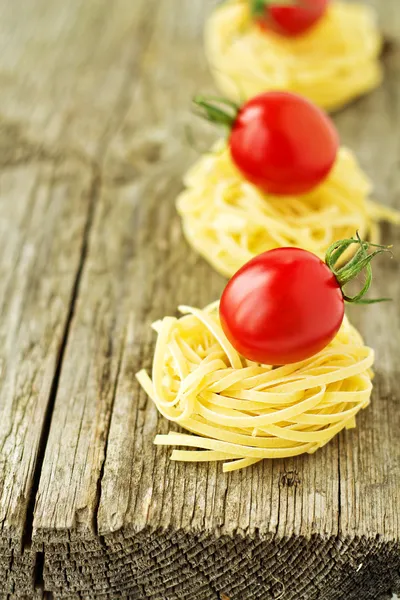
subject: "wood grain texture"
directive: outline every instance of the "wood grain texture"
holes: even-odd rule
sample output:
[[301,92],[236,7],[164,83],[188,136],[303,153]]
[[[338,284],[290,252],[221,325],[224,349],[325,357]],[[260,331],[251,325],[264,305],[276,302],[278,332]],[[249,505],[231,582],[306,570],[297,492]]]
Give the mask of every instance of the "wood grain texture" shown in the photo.
[[56,368],[68,317],[75,279],[79,267],[81,247],[89,204],[91,173],[76,158],[54,154],[25,139],[20,129],[3,122],[0,126],[0,233],[2,244],[0,259],[0,304],[1,310],[0,333],[0,453],[0,576],[6,591],[32,590],[34,566],[37,557],[28,550],[22,555],[23,538],[26,530],[27,513],[34,491],[35,470],[46,422]]
[[0,409],[0,561],[1,593],[32,593],[37,555],[29,550],[33,500],[51,413],[53,388],[56,384],[58,362],[69,325],[85,252],[85,241],[98,188],[99,168],[103,151],[121,119],[125,107],[119,101],[132,56],[120,45],[127,27],[122,12],[107,9],[108,2],[97,2],[99,13],[92,13],[85,2],[68,4],[29,0],[12,4],[0,2],[0,82],[2,90],[0,101],[0,227],[2,241],[0,291],[1,320],[0,327]]
[[[353,320],[377,351],[376,382],[372,406],[360,417],[358,429],[344,434],[312,457],[265,462],[243,472],[223,475],[219,465],[182,465],[169,462],[169,451],[152,445],[155,434],[170,429],[136,384],[134,374],[140,367],[150,367],[154,342],[150,321],[174,312],[180,302],[201,306],[218,297],[225,282],[185,244],[174,205],[183,172],[196,156],[183,139],[191,94],[212,88],[201,45],[203,21],[215,2],[208,0],[107,0],[78,1],[19,0],[12,4],[1,2],[0,25],[10,35],[1,37],[0,110],[8,129],[17,126],[17,144],[7,132],[4,145],[7,205],[2,204],[7,277],[0,282],[0,294],[9,310],[2,313],[3,353],[11,346],[4,390],[5,417],[0,423],[0,440],[5,439],[0,464],[16,487],[0,483],[2,519],[6,529],[16,515],[18,545],[21,549],[29,501],[25,493],[34,487],[34,461],[45,423],[61,340],[67,341],[46,445],[34,515],[33,550],[27,546],[17,567],[8,530],[0,551],[9,593],[22,597],[37,561],[44,560],[44,588],[58,598],[82,599],[149,598],[153,600],[276,598],[314,600],[383,598],[390,589],[400,589],[400,422],[397,357],[399,350],[399,260],[381,261],[374,290],[394,297],[394,303],[353,313]],[[375,1],[385,30],[394,42],[385,59],[387,77],[382,89],[347,108],[335,118],[345,143],[351,146],[375,181],[377,196],[384,204],[400,205],[400,13],[396,0]],[[195,124],[196,137],[206,148],[214,135]],[[8,256],[19,257],[21,277],[11,279]],[[387,241],[399,243],[400,235],[392,226],[383,229]],[[18,240],[12,232],[15,222],[21,222]]]

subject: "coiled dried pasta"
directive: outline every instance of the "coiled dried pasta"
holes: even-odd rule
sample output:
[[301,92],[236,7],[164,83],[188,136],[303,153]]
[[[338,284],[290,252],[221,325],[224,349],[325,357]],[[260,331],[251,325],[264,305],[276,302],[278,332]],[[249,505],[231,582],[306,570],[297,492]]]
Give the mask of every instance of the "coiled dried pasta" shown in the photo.
[[372,202],[369,198],[372,186],[369,180],[359,167],[354,156],[349,150],[342,148],[339,152],[336,164],[326,181],[306,195],[286,197],[267,195],[244,179],[233,163],[225,142],[219,142],[211,153],[201,157],[184,178],[185,189],[177,200],[177,209],[182,218],[184,232],[189,243],[221,274],[230,277],[244,264],[256,255],[276,247],[291,246],[304,248],[323,258],[327,247],[338,239],[351,238],[358,229],[363,239],[368,238],[376,244],[379,240],[378,220],[387,220],[400,224],[400,214]]
[[308,32],[298,37],[290,38],[261,30],[251,19],[248,0],[231,0],[216,9],[209,19],[205,33],[206,51],[212,71],[218,86],[225,96],[237,101],[247,99],[263,91],[284,90],[300,93],[325,109],[334,110],[378,86],[382,79],[382,69],[379,61],[382,39],[377,27],[375,14],[371,8],[362,4],[349,4],[341,2],[333,2],[320,22]]
[[373,350],[365,346],[358,332],[351,326],[346,318],[337,336],[322,352],[303,362],[275,368],[250,362],[237,353],[225,336],[219,322],[217,302],[201,310],[188,307],[179,308],[184,317],[178,318],[167,317],[153,325],[158,334],[151,379],[144,370],[137,374],[137,378],[160,412],[165,418],[178,424],[191,434],[171,432],[167,435],[157,435],[155,444],[194,448],[194,450],[174,449],[171,459],[182,461],[224,461],[224,471],[230,471],[249,466],[265,458],[283,458],[314,452],[329,441],[343,429],[355,427],[355,418],[358,412],[369,404],[372,387]]

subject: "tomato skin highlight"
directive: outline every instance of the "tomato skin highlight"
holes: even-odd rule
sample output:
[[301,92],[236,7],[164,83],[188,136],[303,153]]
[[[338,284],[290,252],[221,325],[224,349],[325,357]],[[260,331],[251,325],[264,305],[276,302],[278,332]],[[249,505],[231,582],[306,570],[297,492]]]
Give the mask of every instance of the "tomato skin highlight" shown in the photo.
[[279,248],[261,254],[242,267],[228,283],[222,295],[220,305],[220,321],[226,336],[237,351],[246,358],[255,362],[270,365],[283,365],[302,361],[316,354],[328,345],[338,333],[344,317],[344,298],[340,287],[332,271],[315,255],[299,248]]
[[329,4],[329,0],[301,0],[297,6],[284,6],[271,4],[265,7],[265,13],[263,16],[256,18],[256,21],[261,28],[266,31],[271,31],[289,37],[294,37],[302,34],[306,32],[316,25],[325,14]]
[[233,125],[229,139],[229,143],[232,160],[246,179],[267,193],[278,195],[294,195],[307,193],[321,183],[329,174],[336,160],[339,147],[339,138],[333,123],[323,111],[301,96],[287,92],[268,92],[256,96],[241,107]]

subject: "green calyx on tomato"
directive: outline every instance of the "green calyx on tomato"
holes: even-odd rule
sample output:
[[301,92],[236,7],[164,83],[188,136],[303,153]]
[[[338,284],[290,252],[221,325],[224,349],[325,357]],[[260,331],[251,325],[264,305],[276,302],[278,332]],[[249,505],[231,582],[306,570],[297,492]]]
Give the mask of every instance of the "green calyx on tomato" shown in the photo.
[[331,171],[336,160],[339,147],[339,140],[337,132],[330,118],[319,108],[306,99],[294,93],[274,91],[260,94],[241,105],[222,98],[197,96],[193,99],[197,114],[211,122],[224,126],[227,130],[229,147],[233,162],[246,179],[268,194],[287,196],[305,194],[323,182]]
[[[331,245],[326,254],[325,262],[334,275],[342,291],[344,300],[349,303],[360,304],[372,304],[391,300],[387,298],[373,299],[366,299],[365,296],[369,290],[372,282],[372,271],[371,262],[376,256],[385,252],[391,252],[391,247],[371,243],[362,241],[357,231],[356,237],[335,242]],[[366,274],[366,279],[363,288],[355,296],[349,296],[345,294],[344,287],[364,270]],[[340,268],[335,268],[337,263],[347,249],[354,244],[358,244],[359,248],[351,259],[345,265]],[[368,254],[369,248],[375,248],[372,253]]]
[[[358,236],[337,242],[328,249],[325,263],[312,253],[298,248],[278,248],[261,254],[242,267],[228,283],[222,295],[220,305],[220,321],[226,336],[238,352],[247,359],[261,364],[280,365],[295,363],[308,359],[324,349],[336,336],[343,322],[345,302],[364,304],[383,301],[387,299],[369,300],[364,298],[371,284],[371,262],[376,255],[389,251],[388,247],[369,244],[361,240]],[[366,271],[366,282],[361,291],[354,296],[348,296],[343,290],[345,285],[364,270]],[[336,265],[346,250],[353,244],[360,246],[351,259],[338,269]]]

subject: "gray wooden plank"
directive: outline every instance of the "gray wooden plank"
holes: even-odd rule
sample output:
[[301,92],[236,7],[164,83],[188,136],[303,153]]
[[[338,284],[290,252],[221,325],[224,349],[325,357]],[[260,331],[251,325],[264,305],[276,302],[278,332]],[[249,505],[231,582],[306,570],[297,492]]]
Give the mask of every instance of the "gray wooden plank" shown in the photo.
[[[165,0],[153,6],[152,21],[127,20],[126,35],[135,41],[138,26],[144,34],[131,45],[133,72],[126,65],[126,84],[120,98],[121,126],[104,147],[99,194],[80,291],[66,351],[37,500],[34,525],[34,542],[45,550],[45,584],[61,598],[83,591],[84,597],[113,598],[123,592],[133,598],[191,598],[196,590],[196,600],[218,598],[222,592],[232,599],[276,597],[285,589],[285,598],[359,598],[375,598],[399,584],[399,473],[398,413],[393,408],[398,400],[395,357],[398,350],[398,260],[380,263],[375,289],[395,297],[393,305],[369,308],[352,316],[378,354],[376,385],[372,407],[362,415],[357,431],[345,434],[313,456],[263,463],[243,472],[224,475],[216,465],[181,465],[168,462],[168,451],[152,446],[155,433],[170,430],[134,381],[135,370],[150,365],[154,340],[149,325],[153,319],[174,313],[178,303],[205,304],[218,296],[225,282],[185,245],[174,206],[183,170],[195,157],[182,140],[183,123],[188,119],[189,97],[196,91],[212,87],[201,47],[203,18],[213,2]],[[386,57],[387,79],[382,89],[353,105],[336,117],[344,142],[352,147],[376,182],[378,199],[398,207],[399,52],[396,44]],[[377,3],[386,32],[400,40],[395,2]],[[390,242],[399,241],[399,232],[389,226],[383,231]],[[196,126],[200,144],[212,138]],[[138,11],[149,3],[135,2]],[[100,22],[104,13],[98,4]]]
[[35,557],[27,550],[22,559],[21,553],[26,526],[28,509],[35,486],[35,470],[45,432],[54,377],[66,326],[75,281],[79,266],[85,226],[89,208],[92,172],[75,157],[43,156],[39,147],[26,140],[14,128],[10,140],[7,125],[3,123],[0,136],[4,146],[0,183],[0,225],[2,244],[0,259],[0,363],[1,367],[0,390],[0,556],[2,579],[7,590],[32,588]]
[[[99,167],[104,149],[117,128],[124,110],[123,91],[134,67],[135,45],[141,46],[140,37],[130,39],[129,24],[119,4],[98,0],[90,5],[78,1],[69,3],[25,0],[20,2],[0,2],[0,81],[2,92],[0,100],[0,227],[2,242],[0,257],[0,338],[1,342],[0,355],[0,560],[1,592],[16,594],[32,593],[37,557],[30,547],[33,502],[51,415],[53,395],[57,381],[57,367],[72,314],[74,295],[77,290],[91,215],[98,191]],[[132,6],[130,17],[133,21],[138,14]]]

